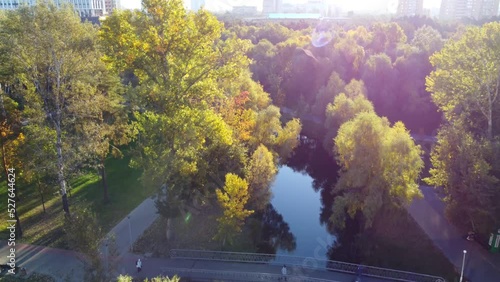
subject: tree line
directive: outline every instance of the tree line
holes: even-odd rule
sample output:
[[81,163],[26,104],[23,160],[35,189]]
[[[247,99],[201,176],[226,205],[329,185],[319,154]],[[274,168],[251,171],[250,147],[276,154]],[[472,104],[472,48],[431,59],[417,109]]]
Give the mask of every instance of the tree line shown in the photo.
[[[499,200],[496,135],[495,131],[499,74],[498,25],[493,19],[473,25],[439,23],[424,17],[408,17],[387,22],[369,21],[343,24],[321,21],[314,26],[303,21],[299,27],[276,23],[252,24],[238,23],[231,25],[230,32],[252,41],[253,47],[248,53],[254,78],[260,82],[278,106],[290,108],[298,117],[312,117],[321,125],[315,133],[340,166],[340,178],[332,192],[338,196],[333,208],[333,223],[343,227],[345,211],[353,216],[359,211],[364,211],[366,223],[370,222],[378,209],[385,203],[403,204],[420,194],[416,184],[421,175],[424,155],[411,139],[404,124],[415,134],[437,135],[437,143],[432,150],[430,176],[424,179],[425,183],[443,188],[447,209],[452,218],[468,218],[467,227],[485,233],[498,229],[500,212],[496,204]],[[329,29],[333,34],[333,39],[323,47],[315,47],[311,42],[311,33]]]
[[[277,165],[288,158],[297,144],[302,125],[297,118],[282,124],[279,108],[273,105],[269,96],[252,78],[246,53],[250,46],[249,41],[232,36],[224,37],[225,27],[209,12],[202,10],[196,13],[185,11],[180,0],[145,0],[141,11],[116,11],[98,26],[81,21],[70,6],[57,7],[50,3],[39,3],[32,7],[24,7],[0,14],[0,60],[2,148],[2,163],[4,170],[14,167],[27,183],[35,184],[43,199],[44,191],[57,187],[67,222],[66,230],[72,230],[72,225],[95,222],[95,216],[91,211],[72,211],[68,197],[68,180],[93,169],[98,171],[104,184],[103,201],[108,201],[105,160],[111,157],[121,157],[126,146],[132,157],[130,165],[141,170],[143,184],[158,187],[160,195],[156,203],[159,213],[166,218],[172,218],[191,209],[199,209],[207,202],[217,202],[223,210],[216,239],[229,242],[241,229],[241,225],[250,214],[265,212],[270,198],[270,186],[277,171]],[[93,239],[82,251],[97,252],[98,237]],[[19,219],[16,214],[18,233],[22,232]]]

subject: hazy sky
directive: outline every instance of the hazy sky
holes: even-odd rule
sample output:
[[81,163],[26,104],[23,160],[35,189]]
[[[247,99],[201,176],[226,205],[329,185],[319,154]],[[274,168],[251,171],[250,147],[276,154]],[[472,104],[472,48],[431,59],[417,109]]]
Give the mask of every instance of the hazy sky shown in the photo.
[[[389,10],[394,11],[396,8],[399,0],[325,0],[331,3],[336,3],[340,6],[345,10],[378,10],[376,11]],[[262,5],[262,0],[206,0],[206,2],[214,3],[214,6],[220,6],[215,3],[219,2],[225,4],[221,6],[232,5],[243,5],[256,6],[260,9]],[[124,8],[141,8],[141,0],[121,0],[121,3]],[[439,8],[440,6],[441,0],[424,0],[424,8]],[[300,3],[307,2],[307,0],[284,0],[285,3]],[[191,0],[184,0],[189,1]]]

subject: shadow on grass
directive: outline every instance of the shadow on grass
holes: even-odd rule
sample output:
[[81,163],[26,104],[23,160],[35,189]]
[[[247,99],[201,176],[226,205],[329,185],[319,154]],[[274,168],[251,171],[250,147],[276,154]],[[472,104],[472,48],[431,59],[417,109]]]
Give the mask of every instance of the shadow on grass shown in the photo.
[[[103,190],[99,176],[94,170],[69,181],[71,187],[70,212],[80,203],[87,203],[92,206],[102,227],[103,231],[107,233],[112,227],[143,201],[154,193],[157,189],[153,187],[144,188],[139,180],[142,171],[128,167],[130,156],[122,159],[110,159],[106,161],[106,167],[108,179],[108,190],[111,202],[106,205],[103,201]],[[60,196],[50,193],[45,193],[46,209],[47,213],[43,213],[41,198],[35,185],[23,185],[20,181],[17,188],[22,191],[22,198],[19,203],[18,210],[24,232],[23,243],[37,244],[54,247],[64,247],[62,226],[64,215]],[[0,216],[0,239],[7,239],[9,234],[6,228],[7,212],[2,212]],[[0,202],[7,203],[6,189],[0,189]],[[0,185],[6,188],[6,182],[2,181]],[[52,191],[57,192],[58,187],[54,186]]]

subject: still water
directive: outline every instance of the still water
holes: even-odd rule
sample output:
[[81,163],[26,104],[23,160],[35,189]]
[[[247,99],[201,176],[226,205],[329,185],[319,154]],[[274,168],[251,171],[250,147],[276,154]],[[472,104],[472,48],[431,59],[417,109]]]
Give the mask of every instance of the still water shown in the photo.
[[278,250],[276,254],[291,255],[305,257],[311,257],[315,259],[327,259],[327,248],[332,244],[334,237],[328,233],[326,227],[320,223],[321,199],[321,195],[313,189],[313,180],[309,175],[300,172],[296,172],[287,166],[282,166],[279,171],[272,187],[273,197],[271,202],[277,212],[283,216],[283,220],[288,223],[290,230],[296,238],[296,250],[289,252],[282,250]]

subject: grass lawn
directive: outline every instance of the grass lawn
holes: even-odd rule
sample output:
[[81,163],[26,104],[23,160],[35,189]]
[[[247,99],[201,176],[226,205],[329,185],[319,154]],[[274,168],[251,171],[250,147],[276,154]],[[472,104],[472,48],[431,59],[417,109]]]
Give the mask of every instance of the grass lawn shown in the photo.
[[25,281],[38,282],[55,282],[54,278],[51,277],[43,274],[42,274],[35,273],[31,274],[27,277],[18,277],[16,274],[15,276],[11,275],[0,276],[0,282],[21,282]]
[[[99,177],[96,172],[91,172],[70,181],[71,192],[70,200],[70,211],[80,204],[91,205],[102,227],[103,231],[107,232],[118,222],[145,199],[157,190],[152,187],[144,188],[139,180],[141,172],[127,166],[130,158],[126,157],[122,159],[108,159],[106,164],[109,194],[111,202],[105,205],[103,201],[103,189]],[[40,196],[34,186],[20,186],[19,177],[17,174],[17,191],[21,200],[17,203],[17,210],[20,217],[24,233],[21,242],[56,247],[65,247],[62,228],[64,216],[61,200],[56,187],[53,194],[45,196],[46,213],[43,212]],[[0,214],[0,239],[8,239],[7,222],[7,213],[4,209]],[[7,203],[7,197],[6,182],[1,184],[0,199],[1,203]]]

